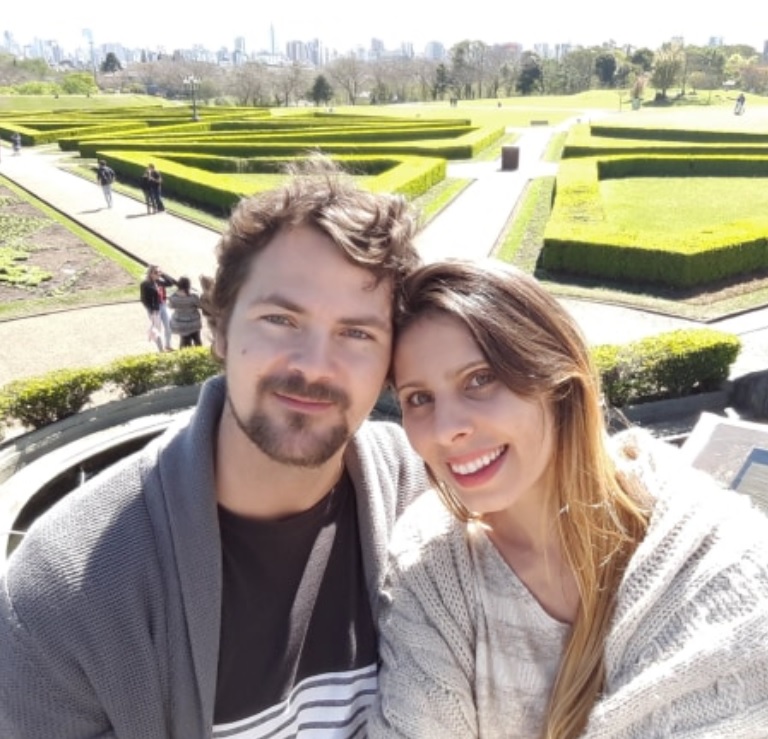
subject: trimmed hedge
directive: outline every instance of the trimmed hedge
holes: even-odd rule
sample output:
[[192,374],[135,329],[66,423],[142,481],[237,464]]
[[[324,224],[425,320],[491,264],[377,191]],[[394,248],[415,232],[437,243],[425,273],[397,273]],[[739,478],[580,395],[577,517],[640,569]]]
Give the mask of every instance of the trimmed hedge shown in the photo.
[[736,359],[741,348],[740,339],[734,335],[710,329],[692,329],[672,331],[623,345],[602,345],[594,348],[593,355],[601,376],[603,393],[608,404],[616,407],[643,402],[680,397],[718,389],[729,376],[730,367]]
[[55,371],[38,377],[12,382],[0,390],[0,423],[8,424],[15,421],[36,429],[71,416],[81,411],[97,391],[115,389],[122,398],[140,395],[162,387],[199,384],[220,371],[220,365],[207,347],[194,347],[170,353],[139,355],[118,360],[103,367]]
[[546,228],[540,266],[549,271],[623,282],[666,285],[677,289],[707,285],[722,279],[752,274],[768,267],[768,218],[757,214],[751,219],[722,224],[716,231],[695,233],[689,239],[677,234],[648,236],[615,228],[606,222],[599,187],[600,179],[624,177],[739,176],[765,176],[768,172],[768,156],[750,158],[724,157],[679,157],[658,155],[650,157],[615,157],[600,159],[573,159],[562,162],[557,180],[555,200],[551,218]]
[[[197,347],[166,353],[153,353],[121,359],[101,368],[56,371],[40,377],[13,382],[0,391],[0,423],[18,422],[37,429],[73,415],[83,409],[96,391],[113,388],[123,397],[140,395],[163,387],[198,384],[221,371],[221,366],[208,347]],[[728,378],[730,367],[738,355],[741,343],[737,336],[709,329],[695,329],[665,333],[625,345],[602,345],[593,348],[593,357],[600,373],[606,404],[619,406],[651,400],[678,397],[716,389]]]

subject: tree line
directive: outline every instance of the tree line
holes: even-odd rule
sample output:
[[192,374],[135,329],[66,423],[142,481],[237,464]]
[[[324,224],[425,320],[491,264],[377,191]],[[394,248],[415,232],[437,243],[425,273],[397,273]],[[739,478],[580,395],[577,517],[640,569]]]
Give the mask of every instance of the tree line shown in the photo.
[[465,40],[453,46],[444,61],[407,57],[367,59],[351,54],[337,58],[318,70],[298,63],[272,67],[260,62],[249,62],[230,67],[185,60],[179,54],[123,67],[113,53],[108,54],[97,74],[81,70],[56,71],[41,60],[20,60],[0,54],[0,92],[91,92],[97,89],[154,94],[182,100],[189,95],[183,80],[192,75],[200,81],[196,91],[198,99],[207,103],[226,102],[246,106],[288,106],[306,102],[317,105],[408,102],[541,95],[573,94],[594,89],[626,90],[631,97],[641,97],[646,84],[654,88],[657,95],[665,99],[671,91],[708,91],[721,89],[726,81],[736,88],[758,94],[768,94],[768,62],[748,45],[706,47],[668,43],[655,50],[647,48],[618,48],[612,41],[599,46],[571,48],[554,59],[511,45],[489,45],[481,41]]

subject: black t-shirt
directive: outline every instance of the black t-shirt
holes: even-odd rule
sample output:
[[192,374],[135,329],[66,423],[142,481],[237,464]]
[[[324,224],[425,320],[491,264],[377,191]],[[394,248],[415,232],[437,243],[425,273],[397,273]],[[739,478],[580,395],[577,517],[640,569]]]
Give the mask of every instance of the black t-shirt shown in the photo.
[[[377,643],[361,555],[355,494],[346,473],[333,491],[310,510],[279,521],[259,521],[240,517],[219,506],[219,515],[223,553],[223,581],[221,635],[213,736],[244,737],[292,737],[309,728],[328,737],[349,737],[361,735],[366,710],[376,691]],[[293,664],[286,664],[286,647],[290,630],[290,615],[310,552],[320,530],[334,522],[336,533],[297,664],[296,678],[292,680]]]

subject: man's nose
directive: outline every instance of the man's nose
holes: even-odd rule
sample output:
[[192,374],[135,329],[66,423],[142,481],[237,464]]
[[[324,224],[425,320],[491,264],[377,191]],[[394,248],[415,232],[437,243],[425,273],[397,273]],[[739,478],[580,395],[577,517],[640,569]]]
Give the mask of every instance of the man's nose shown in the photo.
[[305,332],[298,339],[291,353],[289,369],[301,373],[310,381],[327,378],[333,375],[335,366],[333,342],[332,338],[321,332]]

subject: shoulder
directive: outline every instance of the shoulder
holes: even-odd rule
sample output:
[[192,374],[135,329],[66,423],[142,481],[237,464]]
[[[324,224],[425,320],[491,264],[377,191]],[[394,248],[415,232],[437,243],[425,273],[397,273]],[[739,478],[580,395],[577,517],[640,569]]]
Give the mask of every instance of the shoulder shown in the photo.
[[388,572],[384,592],[385,602],[398,611],[416,608],[424,613],[428,623],[461,624],[461,631],[464,635],[474,633],[477,604],[477,576],[474,567],[470,532],[467,525],[453,517],[443,504],[434,490],[430,489],[413,502],[396,523],[389,548]]
[[447,509],[434,489],[430,489],[410,504],[395,526],[390,548],[391,555],[398,560],[402,567],[406,567],[427,557],[434,564],[453,558],[455,551],[467,551],[467,525],[456,519]]
[[424,465],[409,443],[402,428],[396,423],[385,421],[366,421],[352,438],[345,459],[351,470],[357,469],[362,475],[371,480],[377,480],[379,484],[387,488],[393,487],[395,496],[401,505],[425,490],[428,486]]
[[155,549],[153,529],[142,491],[142,471],[150,462],[145,453],[140,452],[103,473],[55,505],[31,527],[20,546],[9,559],[4,577],[8,595],[22,620],[48,622],[48,615],[56,611],[59,618],[76,617],[77,613],[93,615],[98,611],[109,610],[109,604],[121,599],[138,586],[145,590],[154,586],[159,594],[162,589],[154,577],[155,569],[147,566],[154,558]]
[[[677,451],[642,440],[645,456],[632,461],[652,497],[652,509],[647,532],[631,559],[619,589],[612,630],[605,647],[608,671],[627,675],[642,664],[680,661],[680,670],[689,662],[705,673],[716,675],[721,669],[728,673],[734,666],[727,654],[751,649],[764,666],[768,665],[768,524],[768,520],[747,497],[719,486],[713,478],[686,465]],[[702,644],[709,644],[708,656],[700,650]]]

